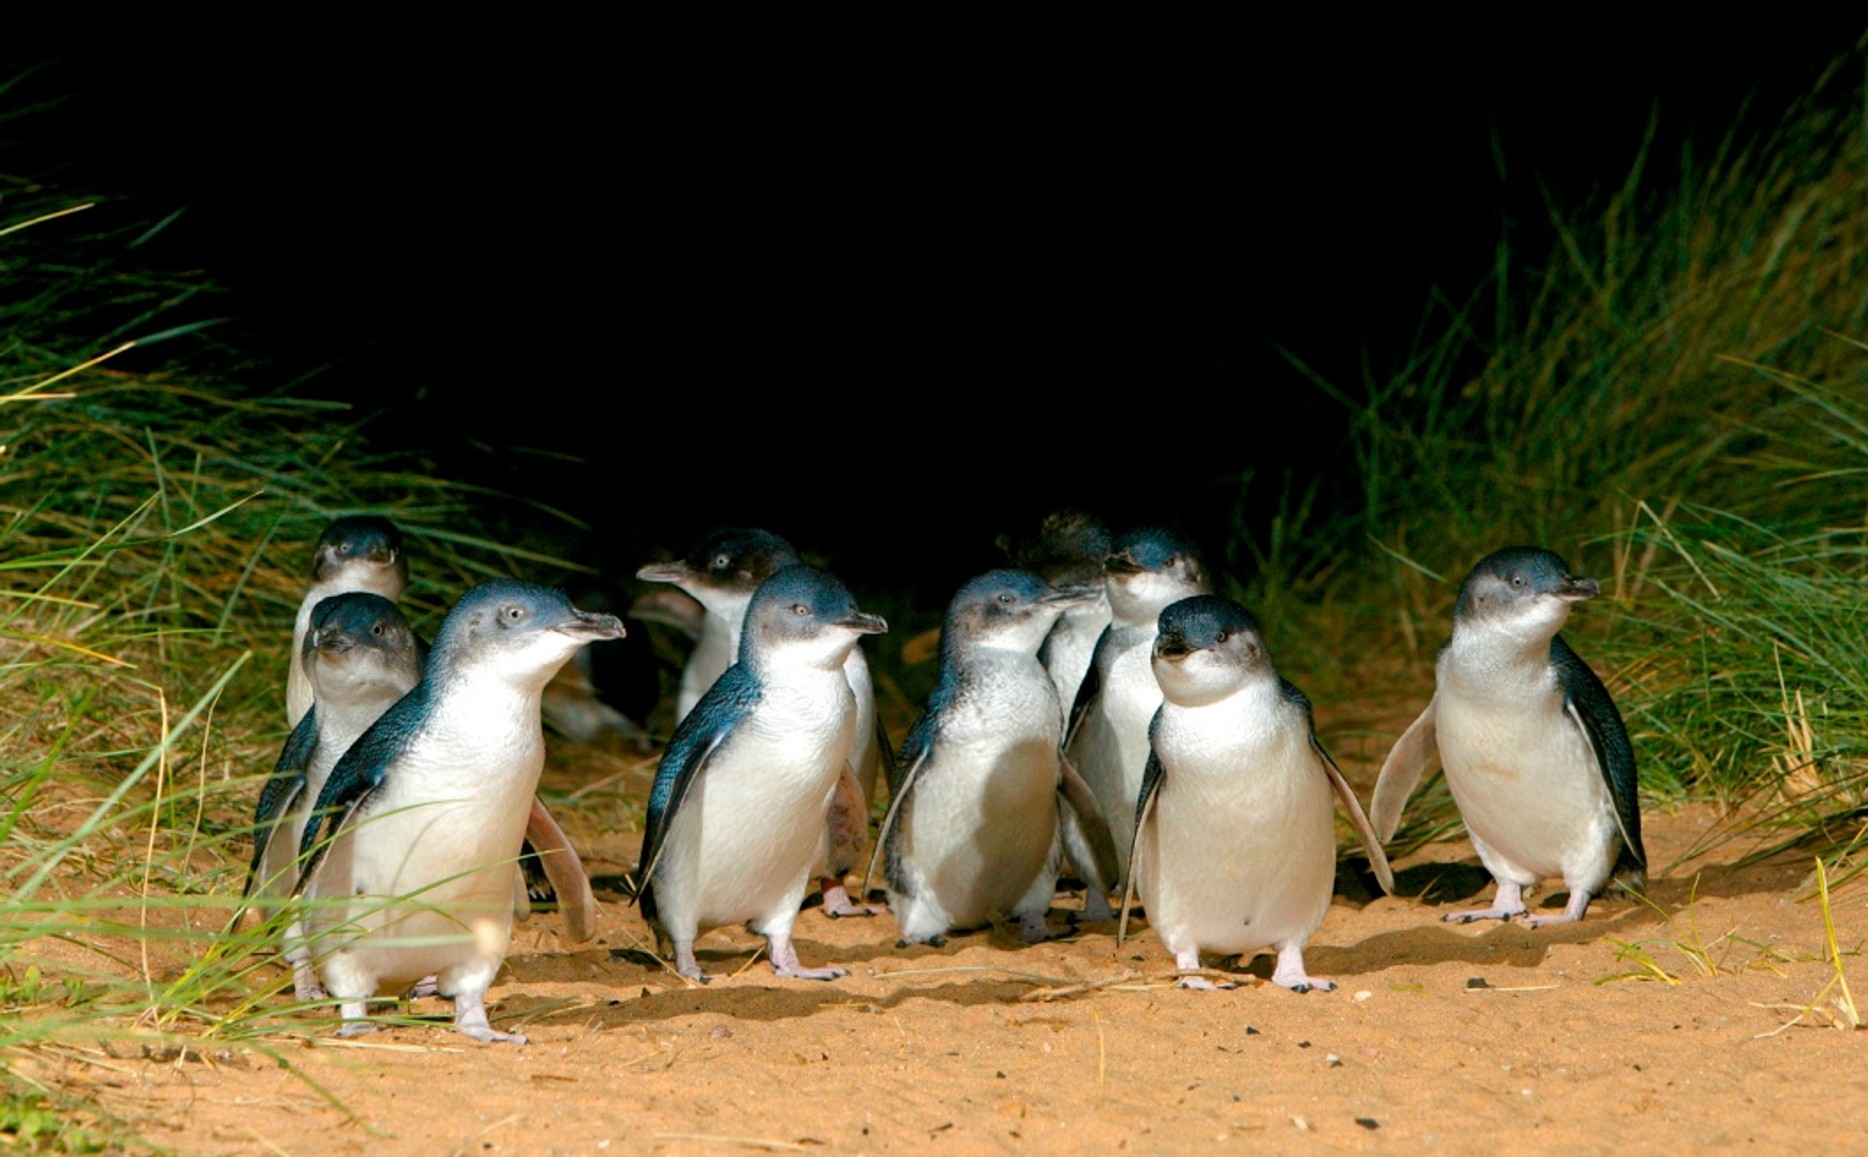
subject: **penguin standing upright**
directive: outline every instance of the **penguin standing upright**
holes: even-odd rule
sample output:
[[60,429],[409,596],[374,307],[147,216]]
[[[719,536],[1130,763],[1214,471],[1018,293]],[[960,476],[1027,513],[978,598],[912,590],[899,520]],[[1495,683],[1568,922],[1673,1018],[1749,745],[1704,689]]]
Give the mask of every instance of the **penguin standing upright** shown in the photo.
[[857,706],[843,667],[861,635],[886,631],[882,618],[861,612],[842,582],[815,568],[794,566],[780,570],[761,584],[748,606],[738,660],[711,686],[676,731],[654,777],[636,883],[644,915],[672,947],[678,973],[696,981],[708,980],[695,958],[694,941],[703,929],[745,921],[768,939],[770,963],[779,977],[830,979],[847,974],[839,968],[806,969],[800,964],[790,934],[814,866],[824,861],[830,803],[843,782],[854,788],[849,759],[855,744]]
[[1645,871],[1634,749],[1613,700],[1599,679],[1558,633],[1575,603],[1600,594],[1596,580],[1573,577],[1558,554],[1538,548],[1512,546],[1481,558],[1463,582],[1454,611],[1452,635],[1437,655],[1435,696],[1393,747],[1381,770],[1370,811],[1382,839],[1391,839],[1406,801],[1436,754],[1479,858],[1497,882],[1494,902],[1486,909],[1454,913],[1445,920],[1511,919],[1526,914],[1523,891],[1545,878],[1560,877],[1570,893],[1562,915],[1527,917],[1530,926],[1577,922],[1613,875],[1642,887]]
[[365,1004],[386,991],[397,992],[434,973],[439,993],[455,999],[455,1027],[475,1040],[524,1042],[524,1037],[491,1029],[483,1000],[510,943],[517,864],[544,759],[540,703],[545,684],[579,647],[593,641],[623,637],[623,624],[613,616],[580,612],[558,591],[514,581],[493,581],[476,586],[457,602],[441,626],[422,681],[367,729],[338,761],[317,800],[299,851],[305,864],[294,893],[308,901],[301,916],[324,989],[341,1003],[346,1035],[370,1030]]
[[1272,665],[1256,621],[1239,605],[1210,595],[1175,602],[1161,613],[1151,661],[1165,697],[1153,723],[1131,862],[1130,894],[1139,893],[1151,925],[1176,959],[1183,988],[1215,988],[1197,974],[1201,953],[1239,954],[1270,947],[1278,952],[1272,982],[1299,992],[1334,988],[1333,982],[1308,975],[1302,951],[1331,905],[1336,863],[1333,792],[1357,828],[1381,886],[1392,893],[1393,879],[1385,856],[1355,795],[1315,736],[1310,702]]
[[1029,572],[999,569],[968,582],[952,600],[942,629],[940,676],[926,711],[903,745],[905,769],[879,839],[885,848],[891,907],[907,942],[937,942],[948,929],[977,927],[996,917],[1015,918],[1027,943],[1049,938],[1045,920],[1058,875],[1064,828],[1075,827],[1078,845],[1101,846],[1086,859],[1093,870],[1091,890],[1106,893],[1114,864],[1113,846],[1093,796],[1060,757],[1062,714],[1055,687],[1036,654],[1060,616],[1095,597],[1089,587],[1057,591]]

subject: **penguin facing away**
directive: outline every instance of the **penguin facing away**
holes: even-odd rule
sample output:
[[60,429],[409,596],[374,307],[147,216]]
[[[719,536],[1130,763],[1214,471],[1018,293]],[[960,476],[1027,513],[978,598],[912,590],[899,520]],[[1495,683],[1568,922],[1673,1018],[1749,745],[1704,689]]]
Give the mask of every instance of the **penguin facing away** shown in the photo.
[[890,902],[906,943],[939,943],[949,929],[979,927],[1000,916],[1017,918],[1027,943],[1049,938],[1045,920],[1055,887],[1066,829],[1073,829],[1073,845],[1096,849],[1083,858],[1096,873],[1090,888],[1106,895],[1114,865],[1113,845],[1092,794],[1060,757],[1062,713],[1055,686],[1036,654],[1060,617],[1096,597],[1092,587],[1056,591],[1035,575],[1019,570],[996,570],[968,582],[951,601],[942,632],[940,680],[902,752],[908,766],[877,841],[886,855]]
[[1112,619],[1103,570],[1114,545],[1106,524],[1084,512],[1065,510],[1046,516],[1035,536],[1007,537],[1001,542],[1014,568],[1033,572],[1055,589],[1086,587],[1092,591],[1088,598],[1064,611],[1039,650],[1039,660],[1051,676],[1065,709],[1072,706],[1092,659],[1096,644]]
[[[1405,803],[1436,756],[1474,845],[1497,885],[1493,903],[1485,909],[1449,914],[1448,922],[1525,917],[1530,926],[1576,922],[1613,876],[1639,889],[1645,874],[1635,757],[1624,723],[1603,683],[1558,633],[1576,603],[1601,593],[1596,580],[1572,576],[1560,556],[1539,548],[1511,546],[1480,559],[1463,583],[1455,606],[1452,633],[1437,655],[1435,696],[1392,748],[1381,770],[1370,810],[1377,833],[1391,839]],[[1551,876],[1561,878],[1570,894],[1560,916],[1526,916],[1524,890]]]
[[716,680],[677,729],[660,763],[650,797],[642,851],[635,880],[644,915],[672,947],[677,972],[693,981],[708,981],[695,958],[694,941],[703,929],[745,921],[765,937],[776,976],[830,980],[848,973],[840,968],[805,969],[799,962],[790,934],[814,867],[826,858],[827,816],[835,793],[854,789],[851,759],[858,711],[843,665],[862,635],[887,631],[882,618],[861,612],[843,583],[815,567],[795,566],[780,570],[759,586],[748,607],[737,662]]
[[1278,952],[1272,982],[1298,992],[1335,986],[1306,972],[1302,951],[1330,906],[1337,862],[1332,794],[1354,823],[1382,889],[1393,892],[1393,878],[1383,850],[1350,786],[1316,738],[1310,703],[1272,664],[1256,620],[1237,604],[1211,595],[1177,601],[1163,611],[1150,653],[1165,698],[1150,729],[1150,753],[1140,799],[1120,941],[1133,897],[1139,892],[1151,925],[1175,959],[1183,988],[1210,989],[1216,986],[1198,975],[1201,953],[1238,954],[1269,948]]
[[366,1003],[434,974],[438,992],[455,1000],[455,1028],[480,1042],[525,1040],[490,1028],[483,999],[510,945],[517,863],[544,758],[540,703],[544,687],[558,668],[588,642],[622,637],[623,625],[614,616],[580,612],[558,591],[522,582],[494,581],[477,586],[460,599],[443,622],[421,683],[387,710],[339,759],[317,800],[299,851],[305,865],[293,894],[307,901],[301,918],[324,989],[341,1002],[345,1035],[370,1031]]

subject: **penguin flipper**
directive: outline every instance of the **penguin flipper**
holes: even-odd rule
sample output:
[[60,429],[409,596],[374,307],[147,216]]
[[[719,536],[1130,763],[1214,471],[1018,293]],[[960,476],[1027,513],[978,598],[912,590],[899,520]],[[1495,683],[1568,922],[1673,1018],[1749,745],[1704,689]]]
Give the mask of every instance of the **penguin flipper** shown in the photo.
[[1565,694],[1565,709],[1586,735],[1610,795],[1623,843],[1623,858],[1631,863],[1617,863],[1617,871],[1628,871],[1635,876],[1637,885],[1644,883],[1647,860],[1642,839],[1638,790],[1638,775],[1631,740],[1610,694],[1595,673],[1558,634],[1551,642],[1551,660]]
[[279,820],[288,813],[300,797],[306,784],[306,770],[315,751],[317,735],[314,703],[301,718],[290,734],[261,793],[255,813],[252,858],[242,897],[252,897],[271,841],[277,833]]
[[911,796],[914,783],[926,763],[932,744],[925,739],[925,718],[910,735],[904,746],[903,755],[905,759],[913,750],[914,756],[906,771],[900,774],[900,785],[892,790],[890,805],[877,832],[874,847],[866,868],[860,896],[867,897],[878,860],[887,849],[890,856],[890,868],[888,873],[892,886],[898,876],[894,870],[895,852],[895,825],[904,802]]
[[748,709],[757,701],[759,690],[756,678],[738,662],[722,674],[682,720],[660,762],[649,798],[642,851],[634,882],[634,899],[642,902],[645,916],[653,916],[653,899],[649,895],[653,873],[664,850],[667,833],[688,792]]
[[528,818],[526,836],[551,885],[564,921],[566,939],[573,943],[583,943],[595,934],[596,903],[586,870],[566,834],[541,801],[534,797]]
[[1135,899],[1142,858],[1144,854],[1143,837],[1157,798],[1159,787],[1165,776],[1165,769],[1153,746],[1154,732],[1161,716],[1158,709],[1150,728],[1150,750],[1138,799],[1137,816],[1123,900],[1118,923],[1117,942],[1119,948],[1125,939],[1129,915]]
[[1336,762],[1312,732],[1310,740],[1313,749],[1318,755],[1334,789],[1357,832],[1372,869],[1385,894],[1395,895],[1395,884],[1392,869],[1384,850],[1382,841]]
[[1386,758],[1379,774],[1368,814],[1378,842],[1385,843],[1393,837],[1407,800],[1418,786],[1426,769],[1438,754],[1435,715],[1437,694],[1397,741]]
[[1111,883],[1120,873],[1119,860],[1109,825],[1093,792],[1068,759],[1060,756],[1059,797],[1059,815],[1063,842],[1070,863],[1087,876],[1084,881],[1091,894],[1106,897]]
[[1098,639],[1083,680],[1079,687],[1066,722],[1062,747],[1068,749],[1084,719],[1100,696],[1105,671],[1114,658],[1110,627],[1105,627]]

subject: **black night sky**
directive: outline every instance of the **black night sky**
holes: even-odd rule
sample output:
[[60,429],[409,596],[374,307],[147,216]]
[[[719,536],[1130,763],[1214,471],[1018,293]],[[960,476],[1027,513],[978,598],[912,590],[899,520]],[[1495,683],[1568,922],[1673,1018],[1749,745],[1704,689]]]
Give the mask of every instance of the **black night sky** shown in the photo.
[[[1346,385],[1395,365],[1423,318],[1433,286],[1461,299],[1479,284],[1503,235],[1527,255],[1546,249],[1545,198],[1578,208],[1619,183],[1655,110],[1662,159],[1735,124],[1746,97],[1772,118],[1860,34],[1859,20],[1753,26],[1753,5],[1694,8],[1690,23],[1565,10],[1563,28],[1319,15],[1221,27],[1000,29],[669,27],[294,31],[289,37],[221,27],[194,37],[8,44],[12,68],[42,66],[10,92],[15,105],[62,96],[59,106],[0,123],[0,169],[122,199],[102,210],[151,220],[187,208],[150,249],[151,262],[206,271],[231,292],[201,309],[239,319],[218,332],[268,363],[245,379],[384,411],[373,436],[437,448],[459,469],[578,511],[599,528],[585,555],[623,573],[724,523],[762,523],[823,554],[858,587],[928,564],[933,604],[969,574],[997,563],[992,536],[1068,503],[1124,523],[1177,520],[1215,549],[1249,473],[1248,520],[1268,510],[1285,472],[1344,471],[1342,414],[1276,355],[1280,344]],[[524,449],[585,454],[591,465],[567,468]]]

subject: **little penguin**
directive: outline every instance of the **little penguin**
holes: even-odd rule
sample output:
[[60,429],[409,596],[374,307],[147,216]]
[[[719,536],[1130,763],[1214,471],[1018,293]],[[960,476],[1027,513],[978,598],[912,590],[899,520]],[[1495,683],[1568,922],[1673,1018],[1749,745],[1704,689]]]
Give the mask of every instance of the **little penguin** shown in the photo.
[[455,1001],[455,1028],[475,1040],[525,1042],[524,1036],[491,1029],[483,999],[510,945],[517,863],[545,757],[540,705],[544,687],[558,668],[586,643],[623,637],[624,627],[615,616],[579,611],[556,589],[499,579],[473,588],[456,603],[441,626],[421,682],[373,723],[338,761],[317,800],[300,846],[303,869],[295,886],[311,953],[326,991],[341,1002],[345,1036],[370,1030],[365,1005],[383,993],[404,991],[432,973],[439,992]]
[[[339,758],[378,717],[419,682],[422,670],[414,634],[394,603],[381,596],[356,590],[322,599],[313,609],[299,658],[316,697],[291,734],[260,797],[255,819],[254,851],[245,894],[267,919],[289,895],[296,878],[298,850],[310,809]],[[286,959],[293,965],[296,998],[303,1002],[324,998],[298,928],[291,927],[284,936]]]
[[[637,573],[639,580],[672,583],[699,602],[704,610],[698,641],[684,669],[676,707],[677,723],[686,717],[709,687],[737,660],[747,608],[758,587],[776,571],[802,561],[787,539],[757,528],[729,528],[713,532],[684,559],[641,567]],[[851,900],[842,878],[854,867],[867,834],[869,801],[874,799],[879,770],[892,777],[895,758],[877,713],[873,680],[861,645],[852,648],[843,668],[857,703],[856,741],[851,760],[860,796],[838,799],[831,816],[831,862],[819,866],[825,913],[832,916],[867,916],[875,913]]]
[[839,789],[854,790],[850,756],[855,745],[857,705],[843,666],[862,635],[887,631],[883,618],[862,612],[844,585],[826,572],[803,565],[779,570],[758,587],[748,607],[737,660],[708,690],[678,727],[660,762],[650,796],[642,852],[635,880],[644,915],[672,947],[677,972],[693,981],[708,981],[695,959],[694,942],[702,929],[745,921],[768,940],[770,962],[779,977],[830,980],[848,973],[840,968],[805,969],[800,963],[790,935],[814,867],[825,860],[828,810]]
[[[1119,874],[1126,880],[1138,798],[1149,751],[1148,728],[1163,697],[1150,662],[1160,614],[1171,603],[1211,590],[1206,567],[1195,546],[1170,531],[1152,528],[1124,533],[1105,563],[1106,589],[1113,620],[1101,636],[1071,711],[1066,743],[1067,756],[1095,794],[1115,840]],[[1106,900],[1091,892],[1085,914],[1093,919],[1110,916]]]
[[1381,887],[1392,893],[1394,877],[1359,801],[1316,736],[1310,703],[1274,667],[1255,619],[1238,604],[1211,595],[1177,601],[1161,612],[1151,663],[1165,698],[1152,723],[1121,936],[1131,899],[1139,892],[1150,925],[1174,955],[1183,988],[1211,989],[1216,986],[1198,975],[1201,953],[1234,954],[1276,949],[1273,982],[1298,992],[1333,989],[1333,982],[1308,975],[1302,950],[1327,913],[1333,890],[1336,860],[1333,792],[1356,827]]
[[1558,633],[1576,603],[1601,593],[1596,580],[1572,576],[1562,557],[1543,548],[1509,547],[1483,557],[1464,580],[1455,605],[1451,637],[1438,651],[1435,696],[1393,747],[1381,770],[1370,809],[1377,833],[1391,839],[1407,799],[1436,754],[1479,858],[1497,883],[1491,907],[1446,915],[1446,921],[1508,920],[1527,914],[1522,893],[1543,879],[1560,876],[1569,891],[1563,914],[1527,917],[1530,926],[1577,922],[1613,876],[1641,888],[1646,872],[1634,752],[1622,718],[1599,678]]
[[314,550],[310,582],[296,615],[286,688],[287,726],[296,726],[313,701],[314,692],[303,663],[302,652],[314,607],[331,595],[355,591],[373,593],[396,603],[408,586],[408,565],[400,532],[391,521],[378,515],[340,517],[325,527]]
[[1054,589],[1032,573],[1010,569],[992,571],[965,584],[950,603],[942,631],[940,676],[926,710],[903,746],[905,770],[878,839],[885,853],[891,906],[907,943],[939,943],[948,930],[979,927],[998,917],[1016,918],[1027,943],[1050,938],[1045,919],[1056,886],[1065,829],[1073,829],[1072,846],[1089,848],[1090,888],[1106,895],[1114,870],[1114,850],[1094,796],[1060,757],[1062,712],[1055,686],[1036,656],[1060,616],[1096,597],[1093,587]]
[[1087,599],[1064,610],[1039,650],[1039,659],[1052,678],[1064,707],[1072,706],[1091,661],[1097,641],[1112,619],[1104,578],[1104,564],[1114,545],[1106,524],[1081,511],[1065,510],[1046,516],[1035,536],[1008,538],[1001,543],[1014,567],[1033,572],[1054,588],[1088,587],[1092,593]]

